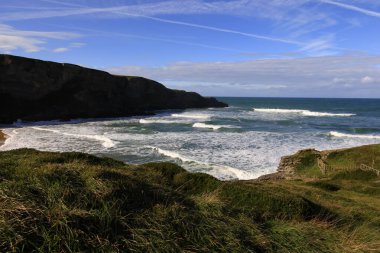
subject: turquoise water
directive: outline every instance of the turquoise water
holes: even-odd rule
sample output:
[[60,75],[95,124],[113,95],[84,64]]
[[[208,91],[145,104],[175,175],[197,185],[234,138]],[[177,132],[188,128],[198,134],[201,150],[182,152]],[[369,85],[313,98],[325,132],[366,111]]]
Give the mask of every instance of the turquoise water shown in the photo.
[[78,151],[113,157],[129,163],[141,163],[153,161],[173,161],[194,172],[205,172],[222,179],[250,179],[275,171],[282,156],[291,154],[303,148],[330,149],[351,147],[365,144],[380,143],[380,99],[312,99],[290,98],[217,98],[229,104],[229,108],[214,108],[194,110],[160,112],[156,116],[85,121],[78,120],[63,124],[58,122],[43,122],[36,124],[18,124],[4,130],[11,137],[1,149],[5,150],[23,147],[37,148],[41,150],[64,151]]

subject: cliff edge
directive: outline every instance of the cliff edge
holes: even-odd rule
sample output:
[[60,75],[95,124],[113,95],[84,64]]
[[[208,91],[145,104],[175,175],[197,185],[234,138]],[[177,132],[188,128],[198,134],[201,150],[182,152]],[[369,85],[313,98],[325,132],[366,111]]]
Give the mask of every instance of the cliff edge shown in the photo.
[[58,63],[8,55],[0,54],[0,123],[11,123],[19,119],[28,121],[61,119],[111,117],[143,115],[155,110],[218,107],[226,107],[227,105],[212,98],[206,98],[196,93],[169,89],[157,82],[141,77],[115,76],[103,71],[86,68],[71,64]]
[[[314,174],[313,159],[317,154],[311,150],[298,153],[300,157],[296,173],[303,173],[298,179],[289,180],[253,181],[220,181],[203,173],[190,173],[173,163],[155,163],[130,165],[108,158],[103,158],[81,153],[64,153],[42,152],[30,149],[20,149],[0,152],[0,252],[269,252],[290,252],[295,253],[314,252],[337,253],[379,252],[380,238],[380,177],[373,172],[360,170],[338,171],[324,175]],[[361,163],[372,157],[369,153],[374,152],[375,158],[379,157],[380,144],[330,153],[328,162],[350,163],[354,160]],[[378,169],[380,164],[377,158],[374,165]]]
[[264,180],[270,180],[289,179],[291,180],[303,178],[321,178],[332,177],[337,174],[342,173],[346,173],[352,171],[359,171],[359,173],[365,173],[369,172],[380,176],[380,144],[375,144],[371,145],[366,145],[358,147],[333,150],[328,150],[320,151],[313,149],[309,149],[301,150],[292,155],[282,157],[277,172],[259,177],[257,181]]

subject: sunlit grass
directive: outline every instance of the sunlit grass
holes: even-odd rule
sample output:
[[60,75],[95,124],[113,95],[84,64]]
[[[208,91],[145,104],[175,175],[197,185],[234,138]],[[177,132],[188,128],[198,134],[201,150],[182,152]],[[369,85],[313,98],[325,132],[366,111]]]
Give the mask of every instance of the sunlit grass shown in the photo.
[[[181,252],[365,252],[376,252],[380,247],[380,191],[379,176],[361,171],[338,172],[326,177],[312,171],[308,177],[308,169],[314,170],[314,156],[307,156],[300,165],[299,172],[303,179],[293,180],[246,181],[222,182],[208,175],[199,173],[191,174],[173,163],[153,163],[136,166],[109,159],[78,153],[54,153],[23,149],[0,153],[0,252]],[[348,153],[330,156],[331,162],[343,161]]]

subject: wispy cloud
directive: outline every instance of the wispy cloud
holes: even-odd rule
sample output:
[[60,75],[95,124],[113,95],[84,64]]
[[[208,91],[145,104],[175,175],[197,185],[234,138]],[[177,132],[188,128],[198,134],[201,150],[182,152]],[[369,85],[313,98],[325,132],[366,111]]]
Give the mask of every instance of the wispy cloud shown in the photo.
[[[8,21],[12,20],[35,19],[71,16],[78,15],[101,14],[113,13],[112,17],[115,18],[115,15],[148,19],[157,22],[165,23],[184,26],[217,32],[227,33],[256,39],[295,45],[305,47],[308,43],[292,39],[288,39],[265,35],[206,25],[180,21],[159,17],[156,15],[181,14],[216,14],[239,15],[252,15],[263,16],[263,12],[259,11],[266,5],[263,1],[251,1],[247,0],[227,1],[220,1],[209,3],[197,0],[177,1],[167,1],[155,3],[149,3],[134,5],[127,5],[111,7],[91,7],[48,0],[45,2],[60,4],[64,6],[75,7],[58,10],[32,12],[17,12],[1,15],[0,20]],[[273,8],[277,8],[287,6],[281,1],[275,1],[269,3]],[[274,17],[279,17],[282,15],[264,15],[265,18]],[[299,5],[299,1],[293,0],[291,6]],[[289,0],[286,4],[289,5]]]
[[366,76],[361,79],[361,83],[366,84],[377,84],[375,83],[379,84],[380,83],[380,79],[376,79],[370,76]]
[[[178,88],[183,84],[183,88],[190,88],[202,93],[226,95],[233,91],[232,95],[263,96],[268,95],[295,96],[327,96],[331,94],[350,97],[358,96],[369,97],[380,97],[380,68],[375,66],[380,63],[380,56],[358,55],[345,55],[343,56],[331,56],[285,59],[269,59],[235,62],[181,62],[165,66],[153,68],[130,66],[107,69],[112,73],[144,76],[171,84]],[[244,93],[248,90],[252,90],[252,93]]]
[[[279,1],[266,1],[260,0],[256,1],[248,0],[220,1],[208,2],[200,0],[166,1],[148,2],[136,4],[109,6],[108,4],[104,5],[105,2],[101,1],[94,1],[90,3],[94,6],[87,6],[60,1],[46,0],[42,1],[67,7],[60,10],[55,9],[35,12],[16,12],[7,14],[0,18],[4,20],[37,19],[35,18],[61,17],[66,16],[105,13],[111,13],[117,11],[122,12],[126,11],[138,15],[142,15],[155,16],[159,15],[208,14],[223,14],[235,16],[243,16],[241,15],[252,16],[261,15],[263,14],[259,11],[269,5],[278,5]],[[295,3],[295,1],[287,1],[287,5],[292,2]],[[281,4],[281,6],[285,6],[285,4]]]
[[30,38],[26,38],[21,36],[17,36],[3,35],[0,34],[0,52],[3,53],[10,53],[14,50],[19,49],[21,49],[27,52],[36,52],[42,50],[41,45],[42,44],[44,44],[44,41],[37,39]]
[[68,48],[60,47],[62,48],[57,48],[52,51],[56,53],[61,53],[65,52],[69,50],[69,48]]
[[8,53],[12,52],[14,50],[19,49],[23,50],[27,52],[37,52],[43,50],[42,45],[46,43],[46,40],[51,39],[65,40],[79,37],[79,35],[74,33],[64,32],[47,32],[24,30],[19,30],[13,27],[8,25],[0,24],[0,51]]
[[329,35],[323,36],[314,40],[313,40],[299,50],[302,52],[305,52],[310,55],[313,56],[317,56],[332,55],[337,53],[334,51],[332,51],[338,47],[335,47],[333,43],[334,39],[334,35],[330,34]]
[[73,27],[64,27],[66,28],[84,33],[85,33],[89,36],[101,36],[118,37],[122,37],[131,39],[135,39],[151,41],[165,42],[166,43],[182,45],[193,47],[198,47],[224,51],[237,53],[243,55],[251,56],[255,55],[251,52],[248,52],[240,49],[225,47],[207,44],[201,43],[192,42],[176,39],[164,38],[156,36],[145,36],[137,34],[126,33],[120,32],[115,32],[105,31],[93,29]]
[[23,30],[19,30],[11,26],[3,24],[0,23],[0,31],[2,35],[18,36],[31,37],[45,38],[54,39],[70,39],[79,37],[79,35],[71,32],[55,32],[39,31]]
[[[127,1],[71,1],[39,0],[46,5],[34,9],[30,4],[23,12],[16,9],[12,11],[6,10],[0,11],[0,21],[7,22],[19,20],[59,18],[74,16],[91,16],[91,18],[134,18],[147,19],[151,21],[227,34],[260,40],[293,45],[302,52],[311,55],[320,55],[342,51],[340,48],[335,47],[334,34],[330,31],[323,33],[322,30],[336,25],[338,21],[336,15],[321,8],[327,4],[364,13],[368,15],[376,16],[380,15],[378,12],[365,9],[332,0],[289,0],[285,1],[271,0],[243,0],[223,1],[187,0],[179,1],[175,0],[161,1],[141,1],[137,4],[126,4]],[[266,34],[251,31],[246,31],[219,26],[210,25],[206,23],[178,20],[176,15],[191,15],[204,15],[215,14],[248,18],[258,18],[272,22],[271,30]],[[342,16],[340,20],[344,19],[346,23],[352,24],[352,20]],[[89,6],[78,4],[78,2],[88,4]]]
[[73,42],[75,43],[71,43],[66,47],[60,47],[53,50],[54,53],[63,53],[75,48],[80,48],[86,45],[85,43],[77,42]]
[[361,13],[366,15],[375,17],[380,18],[380,12],[375,11],[367,9],[362,8],[357,6],[339,2],[335,1],[327,0],[320,0],[320,2],[336,6],[346,9]]
[[[141,17],[161,22],[179,25],[198,28],[208,30],[219,32],[234,34],[251,38],[276,42],[278,42],[296,45],[305,45],[305,43],[293,40],[278,38],[266,36],[250,33],[244,32],[228,29],[211,26],[197,24],[191,23],[172,20],[160,18],[139,15],[139,17]],[[121,14],[125,14],[125,13],[119,13]],[[127,15],[132,15],[130,14],[126,14]]]

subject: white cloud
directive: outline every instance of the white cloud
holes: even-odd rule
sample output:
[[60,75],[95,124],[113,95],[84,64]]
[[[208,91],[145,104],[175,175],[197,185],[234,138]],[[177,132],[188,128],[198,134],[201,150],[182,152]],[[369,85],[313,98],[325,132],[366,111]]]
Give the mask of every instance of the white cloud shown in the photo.
[[74,43],[70,43],[70,47],[73,48],[80,48],[85,46],[87,44],[80,42],[72,42]]
[[[263,15],[262,10],[270,11],[271,8],[277,8],[294,7],[309,1],[308,0],[286,1],[243,0],[225,1],[220,1],[208,2],[200,0],[185,0],[181,1],[173,0],[168,1],[152,2],[135,4],[110,6],[103,1],[94,1],[93,4],[98,4],[98,7],[92,7],[56,1],[44,1],[49,3],[58,4],[66,7],[59,10],[53,9],[45,11],[41,10],[24,12],[14,12],[3,15],[0,20],[12,20],[33,19],[57,17],[71,16],[75,15],[102,14],[119,12],[119,14],[128,13],[136,15],[146,15],[151,16],[173,14],[213,14],[244,15],[248,16],[253,15]],[[271,15],[265,15],[269,17]]]
[[332,49],[335,48],[332,41],[333,41],[334,37],[333,35],[328,35],[330,36],[326,36],[319,38],[318,38],[310,42],[306,45],[301,48],[300,51],[307,52],[309,55],[316,56],[330,55],[334,53],[332,53]]
[[[201,92],[205,90],[216,90],[212,87],[218,87],[219,91],[224,91],[227,96],[231,89],[237,95],[271,95],[276,94],[284,96],[346,96],[353,97],[357,96],[380,97],[380,88],[359,85],[364,81],[380,80],[380,68],[375,66],[380,63],[380,56],[358,55],[346,55],[344,56],[331,56],[283,59],[266,59],[237,62],[181,62],[166,66],[150,68],[134,66],[130,66],[108,69],[111,73],[142,76],[170,83],[182,82],[195,85],[199,83],[207,84],[209,86],[197,87],[196,91]],[[253,92],[243,93],[249,89]]]
[[[211,26],[197,24],[191,23],[172,20],[160,18],[145,16],[140,16],[142,17],[161,22],[179,25],[198,28],[208,30],[219,32],[228,33],[257,39],[283,43],[296,45],[301,46],[301,45],[305,45],[305,43],[298,41],[273,37],[256,34],[228,29]],[[128,15],[130,14],[125,14]]]
[[361,79],[361,83],[366,84],[376,83],[374,82],[376,81],[373,77],[369,76],[366,76]]
[[75,42],[74,43],[70,43],[68,47],[62,47],[54,49],[53,52],[58,53],[63,53],[68,51],[74,48],[80,48],[86,45],[85,43]]
[[11,26],[3,24],[0,24],[0,50],[6,53],[10,53],[14,50],[20,49],[29,52],[37,52],[43,50],[42,45],[46,43],[48,39],[68,39],[78,37],[79,35],[73,33],[61,32],[45,32],[37,31],[19,30]]
[[[253,38],[278,42],[297,45],[304,45],[304,43],[295,40],[279,38],[229,29],[211,26],[179,21],[163,18],[153,17],[157,15],[168,14],[207,14],[211,13],[216,14],[229,14],[236,15],[245,13],[247,15],[254,5],[256,8],[258,4],[253,4],[254,2],[245,0],[229,1],[222,1],[210,3],[194,0],[188,0],[186,1],[171,1],[143,4],[122,6],[98,8],[94,8],[78,5],[73,9],[67,9],[46,11],[13,13],[5,14],[0,17],[0,20],[13,20],[36,19],[80,15],[112,13],[112,17],[115,17],[115,15],[149,19],[158,22],[167,23],[184,26],[238,35]],[[56,3],[55,1],[48,1]]]
[[64,48],[60,47],[62,48],[57,48],[52,51],[56,53],[61,53],[65,52],[69,50],[69,48]]
[[10,53],[14,50],[19,49],[19,48],[27,52],[36,52],[42,50],[41,45],[45,42],[37,39],[29,38],[28,38],[20,36],[2,35],[0,33],[0,52],[9,53]]
[[[333,54],[347,50],[335,46],[334,34],[322,35],[320,31],[333,26],[342,20],[350,25],[358,25],[358,22],[347,16],[341,16],[324,8],[327,4],[377,17],[380,13],[353,5],[331,0],[256,0],[209,1],[201,0],[187,0],[179,1],[175,0],[161,1],[132,1],[136,4],[126,4],[129,1],[71,1],[39,0],[49,4],[38,10],[31,8],[24,11],[3,11],[0,16],[0,20],[6,21],[19,20],[53,18],[89,15],[93,18],[143,18],[158,22],[189,27],[257,39],[293,45],[308,55],[317,56]],[[217,14],[255,18],[259,18],[272,21],[271,31],[266,34],[256,33],[252,31],[242,31],[225,27],[220,27],[198,23],[181,21],[175,18],[167,18],[166,15],[190,15]],[[85,3],[90,6],[78,4]],[[371,2],[366,0],[366,4]]]
[[[271,0],[248,0],[218,1],[208,2],[201,0],[196,0],[145,2],[136,4],[109,6],[109,2],[99,1],[94,1],[90,3],[94,6],[85,6],[68,2],[62,2],[51,0],[45,0],[43,1],[60,6],[64,6],[61,10],[53,9],[45,11],[36,11],[4,13],[0,18],[0,20],[11,20],[34,19],[87,15],[96,14],[96,18],[104,17],[113,18],[143,18],[158,22],[184,26],[217,32],[227,33],[256,39],[289,44],[306,49],[307,48],[312,48],[311,53],[321,55],[330,50],[326,48],[333,43],[324,43],[323,49],[323,53],[318,53],[318,48],[315,46],[316,38],[299,38],[316,31],[330,26],[335,25],[336,21],[331,17],[315,8],[306,8],[307,5],[316,6],[316,2],[309,0],[289,0],[285,1]],[[180,15],[190,14],[219,14],[235,16],[247,16],[271,20],[276,22],[280,36],[268,35],[236,30],[223,27],[217,27],[209,25],[182,21],[162,17],[162,15]]]

